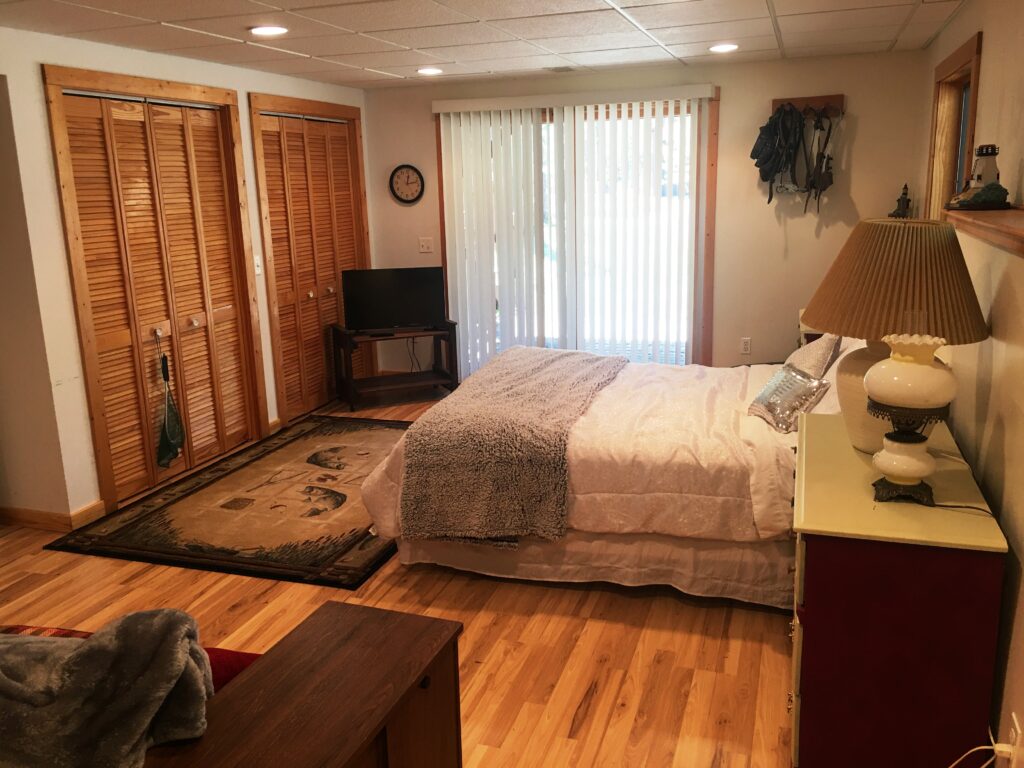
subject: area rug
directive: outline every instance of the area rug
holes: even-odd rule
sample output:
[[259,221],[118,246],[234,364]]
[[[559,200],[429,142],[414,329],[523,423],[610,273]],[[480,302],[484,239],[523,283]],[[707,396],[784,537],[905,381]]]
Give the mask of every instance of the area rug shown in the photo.
[[360,486],[368,474],[386,457],[409,423],[324,416],[311,416],[131,505],[47,545],[50,549],[355,589],[395,553],[394,541],[376,536],[361,497]]

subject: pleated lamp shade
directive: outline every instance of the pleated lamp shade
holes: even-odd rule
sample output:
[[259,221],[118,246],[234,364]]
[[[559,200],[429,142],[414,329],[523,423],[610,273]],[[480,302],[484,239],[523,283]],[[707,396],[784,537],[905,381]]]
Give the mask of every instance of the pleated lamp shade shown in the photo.
[[948,223],[927,220],[873,219],[859,222],[804,311],[802,322],[811,328],[855,338],[877,341],[887,334],[924,334],[945,338],[948,344],[967,344],[983,340],[989,335],[954,228]]

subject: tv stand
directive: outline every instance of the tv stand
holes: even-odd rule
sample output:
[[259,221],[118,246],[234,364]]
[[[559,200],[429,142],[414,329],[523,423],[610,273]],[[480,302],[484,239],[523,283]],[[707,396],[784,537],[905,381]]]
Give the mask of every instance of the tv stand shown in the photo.
[[[349,330],[336,324],[331,326],[332,345],[338,398],[347,402],[351,410],[355,411],[364,395],[375,393],[434,388],[441,385],[452,392],[458,385],[458,371],[456,341],[456,322],[446,321],[442,329],[398,329],[393,332],[366,332]],[[433,337],[433,365],[430,370],[405,373],[388,374],[356,379],[353,374],[352,356],[360,344],[422,337]]]

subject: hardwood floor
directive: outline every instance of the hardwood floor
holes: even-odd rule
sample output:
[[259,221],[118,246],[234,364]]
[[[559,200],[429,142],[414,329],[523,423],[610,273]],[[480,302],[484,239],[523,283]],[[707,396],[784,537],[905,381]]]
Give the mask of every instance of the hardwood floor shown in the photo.
[[[786,707],[790,669],[787,618],[783,613],[685,597],[670,589],[629,589],[603,585],[553,585],[492,579],[429,566],[404,567],[393,559],[356,592],[42,550],[58,533],[0,526],[0,623],[48,625],[94,630],[124,612],[161,607],[180,608],[197,617],[205,644],[250,651],[265,651],[319,605],[334,600],[453,619],[466,625],[460,642],[464,759],[467,768],[630,766],[681,766],[687,768],[771,768],[788,765],[790,730]],[[431,404],[383,403],[352,415],[392,419],[413,419]]]

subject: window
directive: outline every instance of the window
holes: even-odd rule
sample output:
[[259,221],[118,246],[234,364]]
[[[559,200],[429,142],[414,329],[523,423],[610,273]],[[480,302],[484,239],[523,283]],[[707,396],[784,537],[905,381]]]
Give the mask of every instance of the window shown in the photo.
[[461,370],[470,374],[496,352],[518,343],[628,356],[630,360],[681,364],[701,359],[696,349],[704,335],[703,286],[698,287],[697,275],[711,277],[704,259],[704,209],[699,191],[708,181],[709,100],[705,98],[671,98],[640,101],[505,109],[441,111],[439,132],[444,190],[445,245],[451,315],[459,323]]
[[926,216],[935,219],[941,218],[944,205],[956,194],[962,191],[970,175],[973,162],[975,117],[977,104],[977,88],[980,64],[982,34],[979,32],[936,67],[931,146]]

